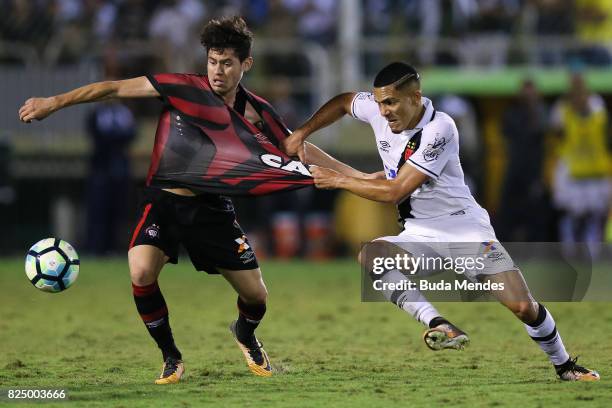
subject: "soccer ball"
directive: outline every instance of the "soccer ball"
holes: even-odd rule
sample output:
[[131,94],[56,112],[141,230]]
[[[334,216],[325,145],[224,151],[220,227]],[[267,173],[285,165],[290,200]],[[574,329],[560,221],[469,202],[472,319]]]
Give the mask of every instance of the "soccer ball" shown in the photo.
[[55,238],[48,238],[39,241],[31,247],[26,256],[25,265],[25,271],[28,278],[35,287],[43,291],[50,292],[59,292],[64,290],[71,286],[77,278],[79,273],[79,258],[77,253],[73,247],[68,243],[62,240]]

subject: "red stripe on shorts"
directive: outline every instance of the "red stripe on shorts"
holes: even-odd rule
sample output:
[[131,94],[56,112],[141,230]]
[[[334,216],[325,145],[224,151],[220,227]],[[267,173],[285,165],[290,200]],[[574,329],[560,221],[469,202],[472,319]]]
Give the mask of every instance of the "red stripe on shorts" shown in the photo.
[[134,245],[134,243],[147,217],[152,206],[152,204],[150,203],[146,205],[142,216],[134,231],[129,247],[130,250]]

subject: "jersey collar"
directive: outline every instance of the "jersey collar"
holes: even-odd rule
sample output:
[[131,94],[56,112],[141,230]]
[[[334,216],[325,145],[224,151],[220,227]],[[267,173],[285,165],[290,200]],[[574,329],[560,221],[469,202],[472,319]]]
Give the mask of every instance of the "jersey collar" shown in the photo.
[[415,127],[415,129],[421,129],[433,119],[434,109],[432,101],[428,98],[424,97],[422,97],[423,105],[425,107],[425,111],[421,120]]

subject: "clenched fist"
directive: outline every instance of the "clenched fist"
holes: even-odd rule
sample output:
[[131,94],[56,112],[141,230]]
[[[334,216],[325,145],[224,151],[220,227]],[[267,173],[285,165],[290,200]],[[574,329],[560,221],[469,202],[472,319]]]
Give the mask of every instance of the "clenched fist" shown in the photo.
[[304,142],[305,136],[301,130],[297,129],[290,135],[286,139],[281,142],[281,149],[290,157],[294,156],[298,156],[301,161],[305,161]]
[[33,119],[40,120],[45,118],[55,111],[56,102],[54,97],[44,98],[40,98],[31,98],[25,101],[24,105],[19,109],[19,117],[22,122],[30,123]]
[[340,182],[344,176],[340,173],[336,171],[330,169],[317,166],[310,166],[309,170],[314,178],[315,186],[320,189],[334,189],[339,188]]

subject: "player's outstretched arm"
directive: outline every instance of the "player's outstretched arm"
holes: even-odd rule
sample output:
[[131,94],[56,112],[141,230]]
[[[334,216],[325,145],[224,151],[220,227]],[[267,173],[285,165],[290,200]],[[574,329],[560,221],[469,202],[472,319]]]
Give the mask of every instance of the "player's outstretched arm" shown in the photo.
[[303,143],[303,153],[300,157],[305,164],[314,165],[334,170],[346,176],[364,179],[369,179],[380,178],[381,173],[384,180],[384,172],[371,174],[362,172],[338,160],[315,145],[308,142]]
[[89,84],[62,94],[49,97],[36,97],[28,99],[19,110],[19,116],[21,121],[29,123],[33,120],[41,120],[58,110],[73,105],[83,103],[100,101],[115,98],[135,98],[156,97],[160,95],[145,76],[135,78],[115,81],[106,81]]
[[328,126],[341,118],[345,115],[351,113],[351,104],[355,94],[351,92],[337,95],[325,104],[310,118],[298,128],[287,138],[282,143],[281,147],[289,156],[300,156],[300,159],[305,160],[302,156],[302,146],[307,137],[318,130]]
[[324,189],[334,189],[339,188],[347,190],[364,198],[376,201],[398,204],[415,191],[420,186],[427,181],[430,177],[409,165],[404,165],[395,179],[390,180],[372,179],[368,180],[347,176],[330,169],[313,166],[309,169],[314,178],[316,187]]

